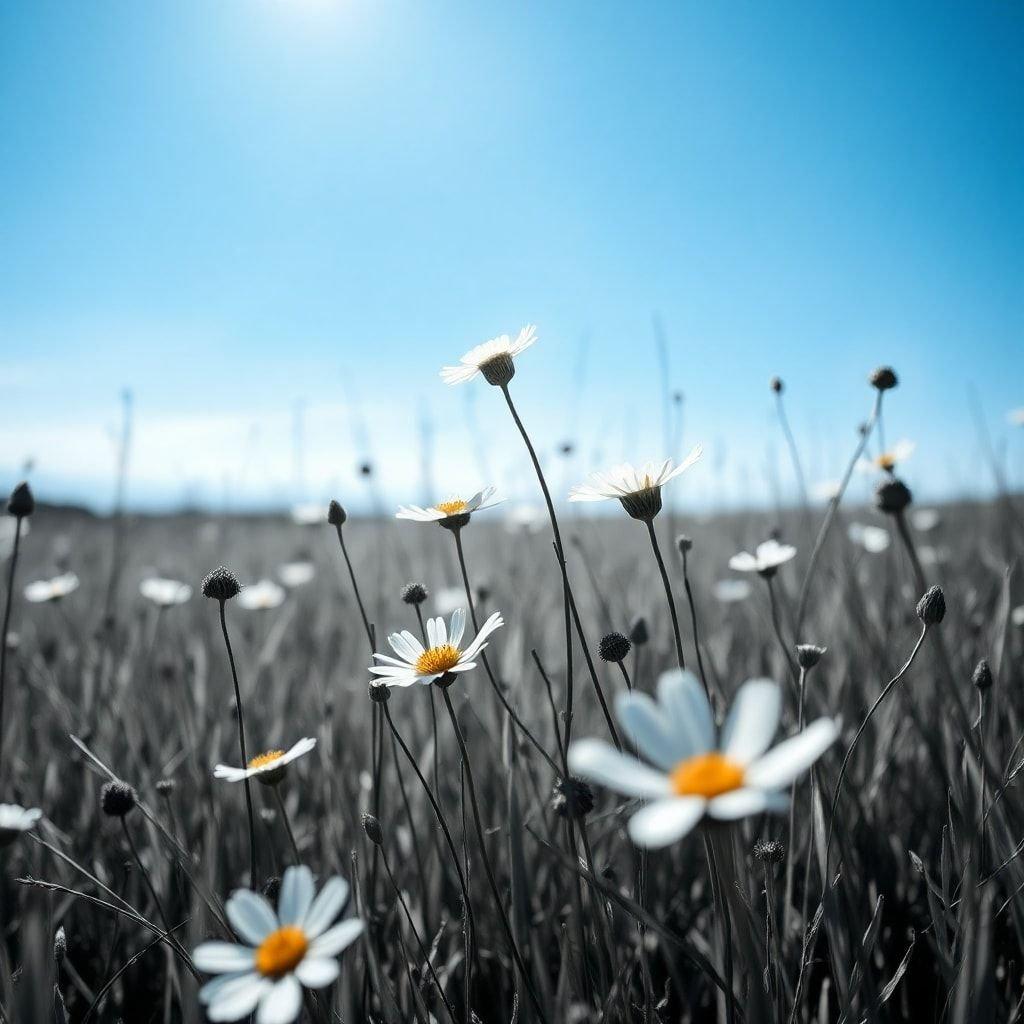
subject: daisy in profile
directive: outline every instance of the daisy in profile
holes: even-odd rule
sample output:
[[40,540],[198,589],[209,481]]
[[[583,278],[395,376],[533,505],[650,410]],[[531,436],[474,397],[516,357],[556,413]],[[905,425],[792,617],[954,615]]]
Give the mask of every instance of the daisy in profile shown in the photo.
[[348,900],[349,886],[339,875],[329,879],[317,896],[311,871],[305,866],[291,866],[284,871],[276,913],[264,896],[246,889],[236,890],[225,904],[226,915],[242,944],[218,941],[201,943],[192,954],[197,969],[220,976],[204,985],[198,995],[210,1021],[237,1021],[255,1012],[257,1024],[291,1024],[301,1014],[304,988],[319,989],[332,984],[341,972],[336,957],[363,932],[363,921],[353,917],[331,927]]
[[25,599],[31,603],[41,603],[57,601],[66,597],[78,589],[80,582],[76,574],[71,571],[50,579],[34,581],[26,586],[24,590]]
[[298,741],[287,751],[277,749],[265,752],[249,760],[248,765],[242,768],[220,764],[215,765],[213,774],[217,778],[232,782],[238,782],[247,779],[254,779],[266,785],[276,785],[283,779],[289,764],[313,750],[317,742],[315,738],[306,737]]
[[470,671],[476,667],[475,658],[488,646],[487,638],[504,623],[500,613],[495,612],[484,622],[477,635],[465,648],[461,648],[466,622],[466,609],[458,608],[453,612],[448,629],[442,617],[428,619],[426,628],[429,647],[425,647],[409,630],[390,634],[388,641],[397,658],[377,653],[372,656],[381,664],[370,666],[369,671],[377,677],[377,683],[393,686],[407,687],[415,683],[449,685],[454,679],[455,675]]
[[267,579],[262,579],[255,584],[243,587],[237,598],[238,604],[247,610],[266,611],[279,607],[283,602],[286,596],[283,588],[271,580]]
[[278,577],[287,588],[295,588],[306,585],[315,578],[316,568],[313,562],[306,560],[298,560],[281,565],[278,570]]
[[690,468],[700,459],[703,453],[702,445],[697,444],[679,465],[675,465],[673,459],[666,459],[662,464],[648,463],[638,469],[630,464],[621,464],[606,472],[591,474],[591,483],[576,486],[570,491],[569,502],[591,502],[617,499],[632,518],[647,522],[652,521],[662,508],[661,490],[664,485]]
[[22,835],[32,830],[42,817],[42,811],[37,808],[26,809],[18,805],[8,804],[0,804],[0,848],[9,845]]
[[728,564],[732,570],[746,572],[756,572],[763,577],[770,577],[774,575],[780,566],[795,557],[797,549],[791,545],[780,544],[777,540],[771,539],[758,545],[753,554],[743,551],[731,557]]
[[882,553],[890,547],[891,539],[889,532],[885,529],[874,525],[866,525],[855,522],[848,527],[848,535],[851,542],[861,547],[870,554]]
[[901,439],[872,459],[860,459],[857,465],[861,472],[869,473],[881,470],[891,475],[895,472],[896,468],[910,458],[916,447],[916,443],[907,439]]
[[186,583],[167,578],[157,577],[150,577],[140,582],[140,594],[161,609],[188,602],[192,594],[192,587]]
[[487,487],[467,499],[454,496],[446,500],[425,508],[414,505],[404,505],[399,507],[396,518],[404,520],[426,523],[436,523],[447,528],[460,528],[467,524],[473,513],[493,506],[499,503],[492,499],[497,490],[493,487]]
[[462,357],[458,366],[446,366],[440,372],[442,379],[449,385],[464,383],[482,373],[488,383],[497,386],[505,386],[515,374],[514,359],[537,341],[535,325],[526,325],[514,340],[509,335],[504,334],[476,346]]
[[783,791],[833,743],[840,732],[833,721],[824,717],[770,750],[781,712],[781,690],[775,682],[765,679],[749,680],[739,688],[720,734],[716,728],[712,711],[699,680],[689,671],[673,670],[659,678],[657,702],[642,692],[620,693],[616,700],[616,713],[623,730],[646,763],[600,740],[583,740],[570,745],[568,765],[574,774],[628,796],[652,801],[632,816],[627,827],[631,838],[639,846],[658,849],[682,838],[706,816],[719,820],[732,820],[765,812],[780,812],[788,807],[788,795]]

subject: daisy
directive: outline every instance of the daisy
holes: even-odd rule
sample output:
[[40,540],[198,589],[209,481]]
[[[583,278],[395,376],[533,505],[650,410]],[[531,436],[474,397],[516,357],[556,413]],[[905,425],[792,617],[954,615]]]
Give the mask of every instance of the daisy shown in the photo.
[[906,461],[913,453],[916,447],[916,443],[907,439],[902,439],[894,443],[891,447],[872,459],[861,459],[858,463],[859,471],[868,473],[880,470],[892,474],[898,465]]
[[0,848],[10,844],[21,835],[33,829],[42,816],[42,811],[37,808],[27,809],[17,805],[9,804],[0,804]]
[[723,579],[713,584],[713,594],[718,601],[724,603],[732,603],[747,599],[751,593],[750,583],[741,579]]
[[289,1024],[301,1015],[304,988],[321,988],[331,984],[340,973],[336,957],[363,932],[363,921],[353,917],[329,928],[343,908],[349,893],[349,884],[339,876],[330,877],[317,897],[312,874],[306,866],[291,866],[284,872],[276,914],[265,897],[244,888],[235,891],[224,906],[229,921],[244,944],[218,941],[204,942],[193,952],[193,962],[199,970],[220,976],[206,983],[198,994],[210,1021],[237,1021],[256,1011],[256,1024]]
[[1010,619],[1013,625],[1017,627],[1024,627],[1024,605],[1013,608],[1010,614]]
[[513,341],[509,335],[504,334],[474,347],[462,357],[458,366],[446,366],[439,373],[446,384],[453,385],[469,381],[479,373],[483,374],[488,383],[498,386],[505,386],[515,374],[513,359],[537,341],[536,326],[527,324]]
[[277,749],[265,752],[249,760],[247,767],[240,768],[217,763],[214,769],[214,777],[233,782],[254,778],[266,785],[276,785],[282,780],[289,764],[312,750],[316,745],[316,739],[307,737],[298,741],[287,751]]
[[398,659],[374,652],[373,657],[382,664],[369,667],[369,671],[379,677],[376,682],[391,686],[407,687],[417,682],[427,684],[435,681],[445,686],[453,681],[454,675],[472,670],[477,665],[473,659],[487,647],[487,638],[505,623],[498,611],[489,616],[475,637],[464,649],[460,649],[466,623],[466,612],[462,607],[453,612],[448,630],[442,617],[430,618],[426,624],[429,647],[425,648],[411,632],[393,633],[387,639]]
[[795,557],[797,550],[794,546],[780,544],[777,540],[771,539],[758,545],[754,554],[744,551],[732,556],[729,561],[729,567],[735,571],[756,572],[765,577],[773,576],[780,566]]
[[508,511],[505,520],[506,529],[510,532],[534,533],[546,528],[550,521],[546,510],[543,506],[526,503],[521,503],[511,507]]
[[941,515],[938,509],[930,508],[919,508],[912,510],[910,515],[911,521],[915,529],[922,532],[927,532],[936,528],[941,522]]
[[239,605],[248,610],[264,611],[274,609],[282,604],[286,596],[283,588],[269,579],[262,579],[255,584],[243,587],[237,598]]
[[854,543],[864,548],[868,553],[875,554],[883,552],[889,548],[891,541],[890,533],[883,528],[871,525],[865,525],[855,522],[850,524],[848,531],[849,540]]
[[472,513],[491,507],[499,503],[491,500],[496,491],[495,487],[487,487],[467,499],[454,496],[446,500],[425,508],[416,505],[400,506],[395,517],[399,519],[427,523],[438,523],[447,528],[453,527],[460,528],[468,522]]
[[314,580],[316,569],[314,563],[303,560],[282,564],[278,570],[278,577],[286,587],[293,588],[302,586]]
[[173,606],[188,601],[192,594],[192,587],[186,583],[167,578],[153,577],[143,580],[140,584],[140,594],[161,608]]
[[842,487],[841,481],[835,480],[823,480],[817,482],[812,485],[811,490],[812,497],[821,502],[828,502],[833,500],[841,493]]
[[677,467],[670,458],[659,464],[647,463],[639,469],[627,463],[619,465],[604,473],[591,474],[591,483],[573,487],[569,495],[569,501],[596,501],[618,499],[627,513],[633,518],[650,522],[662,508],[661,489],[668,481],[681,474],[694,465],[701,458],[703,450],[699,443]]
[[38,580],[27,585],[24,590],[25,599],[32,603],[39,603],[57,601],[69,595],[79,588],[79,579],[72,571],[47,580]]
[[676,670],[664,673],[658,681],[658,701],[640,692],[618,694],[615,711],[626,735],[652,767],[600,740],[585,740],[573,744],[567,754],[570,771],[622,794],[654,801],[631,817],[627,831],[638,846],[660,848],[682,838],[706,815],[717,820],[733,820],[754,814],[784,811],[789,803],[785,788],[821,756],[840,734],[835,722],[823,717],[769,751],[780,718],[781,690],[773,680],[753,679],[740,686],[721,732],[718,736],[712,711],[698,678],[688,671]]

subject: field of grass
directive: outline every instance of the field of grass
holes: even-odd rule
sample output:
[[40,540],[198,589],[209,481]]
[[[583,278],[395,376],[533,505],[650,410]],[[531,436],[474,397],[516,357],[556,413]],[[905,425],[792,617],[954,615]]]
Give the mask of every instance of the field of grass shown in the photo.
[[[549,528],[509,530],[499,509],[477,513],[460,534],[478,622],[497,610],[504,618],[482,663],[447,686],[394,687],[386,703],[369,699],[371,647],[334,527],[273,518],[158,517],[103,521],[72,510],[38,508],[20,545],[7,656],[0,800],[43,810],[39,824],[0,846],[0,1018],[6,1021],[203,1021],[191,951],[208,938],[230,940],[223,903],[236,887],[267,888],[298,860],[322,883],[337,874],[352,883],[347,914],[365,921],[364,934],[343,953],[338,981],[304,995],[304,1021],[463,1021],[485,1022],[764,1021],[1015,1021],[1021,1016],[1024,943],[1024,816],[1017,777],[1024,759],[1024,631],[1013,623],[1022,520],[1008,501],[941,508],[939,524],[901,536],[891,515],[841,507],[809,582],[806,615],[797,626],[799,596],[825,509],[691,519],[667,508],[654,520],[679,615],[686,667],[702,672],[720,720],[743,681],[768,676],[782,686],[781,739],[805,722],[825,716],[839,724],[840,737],[793,787],[791,812],[701,823],[677,843],[647,851],[632,844],[625,825],[639,803],[598,786],[566,785],[562,748],[572,678],[572,740],[610,737],[598,690],[609,705],[630,685],[649,694],[678,660],[668,605],[645,525],[624,516],[559,515],[576,612],[568,672],[564,588]],[[379,652],[392,631],[420,632],[416,606],[401,600],[408,581],[427,587],[424,616],[465,604],[454,533],[435,525],[352,518],[340,529]],[[216,601],[199,592],[203,575],[223,563],[248,585],[297,560],[314,564],[316,576],[265,611],[222,604],[239,677],[248,755],[317,739],[275,787],[253,783],[256,871],[252,879],[245,785],[213,777],[214,764],[241,764],[232,676]],[[770,580],[749,572],[750,596],[730,602],[715,595],[732,555],[775,533],[799,550]],[[140,594],[140,581],[155,575],[191,584],[190,600],[162,610]],[[72,570],[81,586],[59,601],[26,603],[24,585]],[[100,789],[113,778],[133,786],[139,802],[124,818],[104,813]],[[848,538],[853,520],[887,527],[893,543],[873,554]],[[915,607],[925,588],[943,588],[947,614],[925,631]],[[622,667],[598,657],[598,641],[613,630],[636,638],[643,625]],[[827,647],[818,665],[803,672],[796,660],[795,643]],[[991,666],[991,688],[972,684],[980,658]],[[675,535],[690,536],[686,578]],[[465,739],[466,759],[445,703],[449,701]]]

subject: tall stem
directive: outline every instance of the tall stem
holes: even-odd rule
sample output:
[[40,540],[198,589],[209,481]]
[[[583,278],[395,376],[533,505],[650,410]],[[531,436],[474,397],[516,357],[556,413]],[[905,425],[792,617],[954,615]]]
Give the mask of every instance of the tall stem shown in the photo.
[[346,564],[361,617],[372,654],[374,645],[373,633],[367,617],[353,568],[345,544],[341,525],[336,525],[336,530],[344,560]]
[[701,645],[699,637],[698,621],[694,598],[688,574],[688,556],[685,548],[682,552],[683,574],[683,582],[689,608],[698,668],[706,694],[710,693],[701,650]]
[[[665,591],[670,613],[673,629],[678,665],[680,669],[685,669],[685,663],[678,617],[670,580],[661,552],[654,526],[653,519],[648,519],[646,523],[653,550]],[[706,680],[704,686],[706,694],[710,700]]]
[[13,549],[9,565],[7,594],[2,631],[0,635],[0,777],[3,773],[3,746],[5,721],[4,714],[4,703],[6,676],[6,666],[9,626],[12,609],[16,568],[18,557],[23,517],[16,517],[16,526]]
[[272,788],[293,854],[295,865],[301,865],[301,858],[287,811],[285,804],[278,785],[273,785]]

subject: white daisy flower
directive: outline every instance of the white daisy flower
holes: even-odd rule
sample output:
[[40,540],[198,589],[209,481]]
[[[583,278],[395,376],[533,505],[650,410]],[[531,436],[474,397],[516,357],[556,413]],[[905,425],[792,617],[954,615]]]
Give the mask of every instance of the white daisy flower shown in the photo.
[[891,543],[891,537],[888,531],[881,527],[853,522],[848,529],[848,536],[852,543],[862,547],[869,553],[876,554],[883,552],[888,549]]
[[291,518],[296,525],[311,526],[327,522],[327,507],[318,503],[303,503],[293,507],[291,511]]
[[781,544],[777,540],[771,539],[758,545],[753,554],[743,551],[731,557],[728,564],[730,568],[736,571],[751,572],[757,572],[763,576],[771,576],[777,571],[778,567],[795,557],[797,550],[794,546]]
[[660,464],[647,463],[639,469],[627,463],[619,465],[606,472],[591,474],[591,483],[575,486],[570,492],[568,501],[597,501],[617,499],[631,517],[645,521],[653,519],[662,508],[661,488],[669,481],[692,467],[703,455],[703,446],[698,443],[677,467],[671,458]]
[[446,500],[425,508],[414,505],[401,505],[395,517],[399,519],[427,523],[439,523],[444,524],[449,520],[456,520],[460,526],[465,524],[473,513],[491,507],[499,503],[491,500],[496,491],[495,487],[487,487],[467,499],[454,496]]
[[910,514],[911,522],[915,529],[921,532],[928,532],[940,525],[942,517],[938,509],[930,508],[918,508],[912,510]]
[[491,385],[503,386],[511,380],[515,372],[513,359],[537,341],[535,325],[526,325],[514,340],[505,334],[476,346],[462,357],[458,366],[446,366],[439,372],[442,378],[449,386],[470,381],[480,372]]
[[784,811],[789,804],[785,788],[814,762],[838,737],[839,729],[831,719],[822,718],[769,751],[781,715],[781,691],[775,682],[765,679],[750,680],[739,688],[721,733],[717,735],[712,711],[698,679],[690,671],[674,670],[663,674],[658,683],[658,701],[639,691],[618,694],[615,712],[626,735],[650,766],[600,740],[586,740],[573,743],[567,756],[571,772],[625,795],[653,801],[630,818],[628,831],[637,846],[660,848],[684,837],[706,815],[717,820],[733,820],[760,813]]
[[910,458],[916,448],[916,443],[908,439],[901,439],[896,442],[888,449],[871,459],[859,459],[858,468],[861,472],[869,473],[881,470],[891,474],[895,471],[896,467]]
[[8,804],[0,804],[0,848],[10,844],[21,835],[33,829],[42,817],[42,811],[37,808],[26,809],[18,805]]
[[200,971],[220,975],[203,986],[198,995],[210,1021],[237,1021],[256,1011],[256,1024],[289,1024],[301,1015],[304,988],[320,988],[330,985],[341,971],[335,958],[363,932],[363,921],[354,917],[330,927],[344,907],[349,893],[349,884],[339,876],[330,877],[317,897],[312,874],[306,866],[291,866],[284,871],[276,914],[265,897],[246,889],[236,890],[224,905],[229,922],[244,944],[216,941],[202,943],[193,953],[193,962]]
[[369,671],[379,678],[375,682],[393,686],[406,687],[418,682],[425,684],[443,680],[450,682],[450,676],[469,671],[476,667],[474,659],[488,646],[486,639],[496,630],[504,625],[501,615],[496,611],[484,623],[476,636],[464,649],[460,649],[466,623],[466,611],[460,607],[452,613],[449,629],[442,617],[428,619],[426,626],[429,647],[425,647],[411,632],[393,633],[387,639],[398,659],[374,652],[373,657],[382,664],[369,667]]
[[278,568],[278,577],[287,588],[295,588],[305,585],[314,579],[316,572],[315,564],[309,561],[304,560],[285,563]]
[[289,764],[312,750],[316,745],[316,739],[307,737],[298,741],[287,751],[277,749],[265,752],[249,760],[248,765],[242,768],[221,764],[217,764],[214,769],[214,777],[233,782],[254,778],[265,785],[275,785],[281,781]]
[[814,483],[811,487],[811,495],[815,500],[823,502],[830,502],[839,494],[842,488],[842,483],[838,480],[822,480]]
[[271,580],[263,579],[254,584],[243,587],[237,598],[238,604],[245,609],[262,611],[271,610],[280,606],[283,602],[286,596],[283,588]]
[[753,590],[747,580],[739,579],[724,579],[714,583],[712,588],[714,597],[720,602],[725,603],[739,602],[748,598]]
[[153,577],[142,580],[140,584],[140,593],[144,597],[160,607],[168,607],[183,603],[189,600],[192,594],[192,588],[189,584],[168,578]]
[[71,571],[47,580],[39,580],[28,584],[24,589],[24,598],[31,603],[39,603],[57,601],[69,595],[79,588],[80,582],[76,574]]

